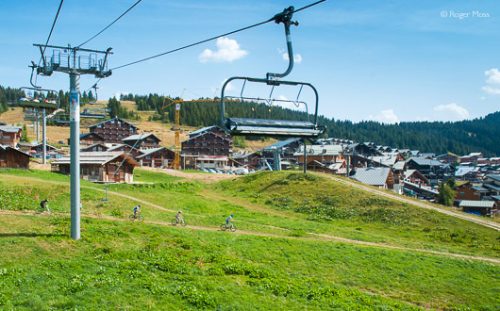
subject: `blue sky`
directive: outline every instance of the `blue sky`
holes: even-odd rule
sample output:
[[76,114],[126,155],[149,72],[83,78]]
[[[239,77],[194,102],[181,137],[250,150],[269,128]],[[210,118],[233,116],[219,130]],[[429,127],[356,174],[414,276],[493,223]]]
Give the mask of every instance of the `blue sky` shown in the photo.
[[[291,29],[296,57],[300,61],[287,79],[311,82],[320,92],[320,113],[330,117],[356,121],[373,119],[386,122],[430,120],[456,120],[479,117],[500,109],[500,2],[496,1],[329,1],[295,15],[300,25]],[[107,98],[121,92],[145,94],[150,92],[187,98],[214,97],[225,79],[237,75],[264,77],[266,72],[283,72],[288,64],[282,54],[285,44],[282,26],[271,23],[253,29],[160,58],[118,70],[100,83],[100,98]],[[110,68],[119,65],[267,19],[289,5],[300,7],[311,2],[294,0],[257,1],[223,0],[199,1],[185,0],[181,1],[143,0],[134,10],[85,47],[100,49],[113,47]],[[2,0],[0,4],[0,84],[18,87],[29,84],[29,62],[39,58],[39,53],[31,43],[44,43],[60,0]],[[131,5],[135,0],[82,1],[66,0],[51,40],[52,45],[80,44],[101,29]],[[68,89],[69,81],[67,75],[56,73],[51,77],[39,77],[39,84],[45,88]],[[277,97],[294,98],[295,90],[281,89],[274,92]],[[89,76],[81,76],[81,90],[89,88],[96,79]],[[266,96],[270,90],[248,88],[247,92],[256,92],[259,97]],[[304,91],[304,100],[312,97]],[[233,85],[234,92],[238,92],[239,85]]]

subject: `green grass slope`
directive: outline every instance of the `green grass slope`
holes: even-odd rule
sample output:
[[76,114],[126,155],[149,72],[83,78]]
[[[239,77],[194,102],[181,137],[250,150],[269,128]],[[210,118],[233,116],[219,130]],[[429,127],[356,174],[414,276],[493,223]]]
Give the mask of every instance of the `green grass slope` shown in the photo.
[[313,224],[317,232],[329,232],[351,238],[377,242],[386,242],[428,248],[497,256],[500,252],[500,234],[493,230],[462,220],[446,216],[442,214],[378,196],[361,190],[356,189],[323,177],[309,174],[282,172],[262,172],[234,180],[221,182],[217,187],[218,190],[233,196],[250,200],[275,210],[288,212],[292,215],[300,214],[304,223]]
[[[59,309],[93,310],[103,308],[107,309],[264,310],[275,309],[298,310],[359,310],[468,309],[496,310],[500,305],[498,297],[500,266],[478,258],[460,259],[448,256],[448,252],[498,258],[498,232],[441,215],[373,197],[363,192],[346,189],[326,179],[286,173],[258,174],[213,185],[184,180],[159,173],[137,170],[136,179],[147,183],[138,185],[113,185],[108,188],[108,201],[104,201],[105,187],[82,181],[82,241],[69,240],[69,181],[67,176],[38,171],[0,170],[0,248],[7,251],[0,252],[0,309],[42,310]],[[218,226],[230,212],[235,213],[236,233],[216,231]],[[146,222],[139,223],[126,220],[133,206],[141,201]],[[434,232],[436,225],[450,233],[464,232],[483,237],[478,239],[451,238]],[[184,229],[167,225],[179,209],[183,210],[189,226]],[[52,215],[34,213],[39,199],[49,197]],[[440,254],[424,253],[421,249],[442,250]],[[362,203],[364,211],[347,212]],[[335,241],[324,236],[334,236],[352,240]],[[360,245],[356,242],[370,241],[377,244]],[[327,211],[328,207],[344,209],[336,212]],[[327,188],[333,199],[323,197]],[[401,215],[397,209],[410,209]]]

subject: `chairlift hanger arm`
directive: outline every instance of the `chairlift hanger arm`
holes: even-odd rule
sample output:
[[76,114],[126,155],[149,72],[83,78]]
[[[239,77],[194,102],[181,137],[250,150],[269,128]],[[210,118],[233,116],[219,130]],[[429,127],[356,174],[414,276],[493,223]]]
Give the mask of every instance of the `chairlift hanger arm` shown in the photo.
[[285,30],[286,39],[287,45],[287,50],[289,61],[288,67],[286,71],[282,73],[266,73],[267,81],[284,77],[291,73],[294,65],[294,59],[292,43],[290,30],[290,26],[293,25],[298,26],[298,22],[290,20],[293,18],[294,8],[295,7],[291,6],[283,10],[283,12],[276,14],[273,18],[276,24],[283,23]]
[[32,69],[30,79],[30,83],[33,87],[34,88],[38,89],[42,87],[35,85],[35,83],[33,81],[33,75],[37,66],[34,61],[32,61],[32,65],[27,67],[30,67]]

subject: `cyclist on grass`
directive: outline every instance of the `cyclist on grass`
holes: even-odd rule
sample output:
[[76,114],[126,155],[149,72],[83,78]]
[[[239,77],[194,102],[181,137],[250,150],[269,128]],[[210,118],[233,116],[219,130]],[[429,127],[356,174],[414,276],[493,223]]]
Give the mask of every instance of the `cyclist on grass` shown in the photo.
[[46,199],[42,200],[40,203],[40,207],[42,212],[45,211],[51,212],[50,211],[48,207],[48,200]]
[[138,218],[137,217],[140,213],[140,207],[141,209],[140,205],[136,205],[133,209],[133,212],[134,218]]
[[234,214],[230,214],[230,216],[226,218],[226,226],[230,226],[231,223],[232,225],[232,221],[234,217]]
[[177,225],[178,224],[184,224],[184,220],[183,218],[182,211],[178,211],[175,217]]

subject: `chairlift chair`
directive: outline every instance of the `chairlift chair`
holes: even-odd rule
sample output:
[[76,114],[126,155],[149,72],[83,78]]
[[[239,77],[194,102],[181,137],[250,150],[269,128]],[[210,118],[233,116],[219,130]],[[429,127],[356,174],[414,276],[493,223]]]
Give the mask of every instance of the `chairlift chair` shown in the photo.
[[[19,89],[33,92],[33,96],[28,96],[18,99],[18,105],[22,107],[31,108],[44,108],[50,110],[55,110],[59,108],[60,102],[58,94],[56,90],[49,89],[45,89],[34,87],[22,87]],[[35,92],[46,92],[46,95],[38,97],[37,98]],[[54,94],[56,99],[49,99],[49,94]]]
[[[229,78],[225,82],[221,90],[220,113],[220,122],[222,127],[232,135],[259,136],[275,136],[290,137],[315,138],[324,132],[325,128],[318,125],[318,93],[315,87],[311,83],[279,80],[289,74],[292,70],[294,63],[294,58],[290,32],[290,25],[298,26],[298,22],[291,21],[294,10],[292,6],[273,17],[275,23],[284,23],[287,44],[289,63],[287,70],[283,73],[267,73],[266,78],[255,78],[239,76]],[[315,97],[314,104],[314,111],[312,120],[302,121],[297,121],[268,119],[246,118],[228,116],[226,108],[226,104],[237,102],[258,102],[263,100],[269,105],[275,102],[287,102],[305,106],[308,119],[310,118],[308,103],[298,100],[304,87],[310,88],[313,92]],[[269,98],[265,99],[257,97],[242,96],[247,82],[261,84],[265,84],[272,87]],[[295,101],[276,99],[272,97],[275,88],[281,86],[295,86],[300,88]],[[240,80],[244,82],[239,97],[233,96],[226,96],[226,89],[230,82],[236,80]]]

